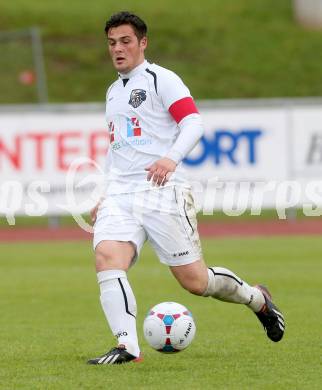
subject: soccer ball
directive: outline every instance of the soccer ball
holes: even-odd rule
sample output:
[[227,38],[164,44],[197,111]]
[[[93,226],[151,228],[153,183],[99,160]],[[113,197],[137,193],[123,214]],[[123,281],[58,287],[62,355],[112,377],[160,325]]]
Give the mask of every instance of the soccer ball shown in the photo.
[[174,302],[163,302],[150,309],[144,321],[143,327],[145,339],[151,347],[158,351],[167,353],[178,352],[188,347],[193,339],[196,331],[196,327],[192,315],[188,309],[182,305]]

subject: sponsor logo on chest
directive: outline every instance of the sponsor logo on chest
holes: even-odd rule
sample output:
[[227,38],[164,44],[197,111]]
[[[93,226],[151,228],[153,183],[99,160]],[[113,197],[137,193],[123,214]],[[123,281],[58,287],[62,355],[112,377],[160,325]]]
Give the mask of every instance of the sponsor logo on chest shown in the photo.
[[127,122],[127,137],[140,137],[141,135],[141,129],[140,124],[138,119],[134,117],[130,118],[126,118]]

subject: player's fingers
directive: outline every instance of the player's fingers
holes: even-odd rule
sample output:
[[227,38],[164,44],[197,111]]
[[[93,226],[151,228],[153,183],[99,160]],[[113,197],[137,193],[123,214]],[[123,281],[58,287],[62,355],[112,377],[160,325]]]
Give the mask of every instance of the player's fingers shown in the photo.
[[166,175],[165,175],[161,183],[161,186],[163,186],[168,182],[167,177]]
[[156,180],[156,185],[159,186],[161,185],[164,179],[164,178],[165,177],[160,174],[158,177],[157,182]]
[[158,175],[157,169],[154,165],[149,172],[148,177],[149,179],[149,176],[151,180],[152,179],[153,184],[156,180],[156,178]]
[[159,174],[158,178],[157,183],[158,186],[162,185],[166,177],[166,171],[164,171],[162,170]]
[[153,181],[156,186],[158,183],[160,172],[157,171],[154,175],[153,177]]
[[157,185],[158,185],[158,183],[160,175],[162,175],[162,171],[159,169],[158,169],[154,172],[153,177],[152,179],[154,184]]
[[149,172],[147,176],[147,181],[150,181],[153,176],[155,171],[155,167],[151,166],[149,169]]
[[164,177],[164,179],[161,185],[164,186],[169,180],[172,174],[172,172],[167,172]]

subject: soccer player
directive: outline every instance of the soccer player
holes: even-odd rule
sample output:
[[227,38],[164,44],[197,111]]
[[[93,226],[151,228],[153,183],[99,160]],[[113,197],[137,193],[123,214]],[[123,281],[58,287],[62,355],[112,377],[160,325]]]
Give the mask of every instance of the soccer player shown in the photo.
[[110,140],[110,147],[107,155],[108,185],[105,199],[91,211],[94,224],[94,243],[97,275],[100,291],[100,300],[105,316],[113,334],[118,339],[117,346],[101,356],[89,360],[88,364],[118,364],[141,359],[136,327],[136,300],[127,277],[127,272],[137,259],[145,241],[149,241],[161,262],[169,266],[172,273],[182,287],[194,294],[204,297],[211,297],[228,302],[244,304],[254,312],[272,341],[279,342],[283,336],[285,326],[283,315],[272,302],[268,290],[260,285],[252,287],[229,270],[221,267],[207,267],[203,260],[197,228],[195,209],[189,186],[182,167],[182,161],[198,142],[204,131],[201,118],[189,90],[178,76],[171,71],[145,60],[145,50],[147,46],[147,26],[137,15],[125,12],[112,15],[105,27],[111,59],[119,77],[109,88],[106,95],[106,115]]

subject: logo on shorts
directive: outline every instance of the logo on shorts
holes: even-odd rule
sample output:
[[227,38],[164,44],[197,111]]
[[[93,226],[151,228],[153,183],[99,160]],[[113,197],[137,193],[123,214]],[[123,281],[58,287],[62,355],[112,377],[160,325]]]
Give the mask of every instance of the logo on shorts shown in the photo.
[[128,333],[125,331],[121,331],[119,332],[115,335],[117,339],[118,338],[122,336],[128,336]]
[[146,91],[142,89],[135,89],[131,91],[131,93],[130,98],[128,103],[134,108],[135,108],[139,107],[142,103],[142,102],[146,100]]
[[174,252],[173,257],[179,257],[184,256],[189,254],[189,253],[188,249],[187,251],[175,253]]

